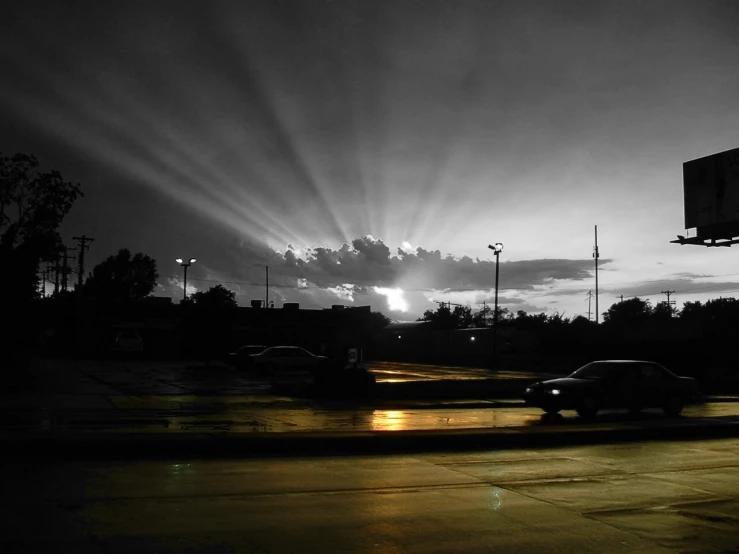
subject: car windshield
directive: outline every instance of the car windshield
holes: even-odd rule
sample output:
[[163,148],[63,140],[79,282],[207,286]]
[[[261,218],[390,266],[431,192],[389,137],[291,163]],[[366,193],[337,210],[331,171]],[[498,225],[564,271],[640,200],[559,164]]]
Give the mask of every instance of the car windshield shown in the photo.
[[580,368],[569,376],[573,378],[584,379],[601,379],[606,377],[613,369],[613,364],[595,362],[586,365]]
[[253,354],[257,354],[265,350],[267,348],[264,346],[259,346],[255,345],[253,346],[245,346],[238,349],[238,352],[249,355]]

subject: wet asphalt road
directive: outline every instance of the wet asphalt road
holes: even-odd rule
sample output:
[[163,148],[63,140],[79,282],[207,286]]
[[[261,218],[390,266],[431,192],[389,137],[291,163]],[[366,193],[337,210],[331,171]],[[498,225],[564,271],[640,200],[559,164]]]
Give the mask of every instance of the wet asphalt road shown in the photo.
[[708,441],[656,442],[543,449],[507,450],[409,455],[294,459],[150,461],[144,462],[63,462],[3,463],[0,478],[4,501],[0,515],[0,552],[221,553],[403,553],[412,554],[500,552],[645,553],[723,553],[739,551],[739,438]]
[[21,432],[26,430],[110,432],[125,433],[133,430],[137,432],[178,433],[193,431],[251,433],[426,431],[519,427],[571,428],[577,426],[596,428],[670,425],[678,421],[682,424],[709,419],[739,422],[739,402],[721,402],[687,407],[679,419],[667,418],[659,409],[647,410],[637,415],[617,410],[602,411],[594,421],[584,421],[573,412],[563,412],[561,417],[554,419],[543,414],[540,409],[524,407],[522,403],[508,402],[519,407],[501,407],[492,402],[487,406],[477,403],[475,407],[454,407],[453,403],[440,407],[428,407],[423,404],[393,408],[333,406],[288,401],[282,406],[277,401],[265,405],[240,398],[225,403],[206,398],[194,400],[180,397],[152,397],[134,399],[127,397],[114,399],[124,410],[77,411],[71,410],[47,415],[29,414],[26,419],[5,418],[0,424],[0,430]]
[[[0,421],[0,431],[12,432],[45,431],[165,432],[170,433],[203,432],[267,432],[271,433],[332,431],[349,432],[449,430],[518,427],[571,427],[584,423],[572,412],[563,412],[563,418],[543,418],[541,410],[526,407],[516,399],[499,400],[484,397],[455,401],[357,401],[317,400],[273,395],[265,382],[221,365],[205,368],[201,365],[163,362],[95,361],[50,361],[43,376],[38,376],[39,388],[28,395],[5,396],[0,399],[0,409],[5,412]],[[379,382],[482,379],[491,376],[488,370],[380,362],[369,365]],[[651,426],[671,423],[659,410],[648,410],[637,416],[622,412],[603,412],[591,426]],[[710,402],[703,405],[686,407],[682,420],[711,418],[732,421],[739,419],[739,402]],[[496,372],[500,379],[532,379],[532,374],[519,372]]]

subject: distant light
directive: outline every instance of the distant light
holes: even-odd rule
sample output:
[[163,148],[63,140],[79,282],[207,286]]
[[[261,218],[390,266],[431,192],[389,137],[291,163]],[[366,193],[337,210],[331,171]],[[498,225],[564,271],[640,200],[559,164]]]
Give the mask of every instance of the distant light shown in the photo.
[[474,342],[475,341],[475,337],[473,336],[469,338],[471,339],[470,340]]
[[395,289],[380,287],[374,287],[374,291],[379,294],[387,296],[388,308],[393,311],[401,311],[406,312],[409,308],[408,303],[403,296],[403,290],[399,288],[393,288]]
[[400,335],[399,334],[397,338],[400,339],[403,337]]

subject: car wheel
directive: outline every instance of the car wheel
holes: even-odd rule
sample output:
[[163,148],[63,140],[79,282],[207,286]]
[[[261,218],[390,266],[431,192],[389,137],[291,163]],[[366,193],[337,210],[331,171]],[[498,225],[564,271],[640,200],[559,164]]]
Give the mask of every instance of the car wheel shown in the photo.
[[682,412],[684,405],[683,399],[678,395],[673,394],[667,397],[663,406],[663,410],[667,416],[672,417],[676,417]]
[[587,396],[580,401],[580,405],[575,409],[578,415],[583,418],[590,419],[594,417],[597,413],[599,409],[596,398],[592,396]]
[[542,409],[546,412],[546,414],[552,415],[556,415],[557,414],[561,411],[561,407],[549,406]]

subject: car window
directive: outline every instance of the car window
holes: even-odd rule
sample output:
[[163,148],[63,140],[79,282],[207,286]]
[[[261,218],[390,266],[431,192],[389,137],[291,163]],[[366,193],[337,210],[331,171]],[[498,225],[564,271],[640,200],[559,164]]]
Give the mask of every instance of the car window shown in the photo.
[[611,378],[615,381],[622,381],[620,382],[631,381],[640,378],[640,374],[639,367],[631,364],[616,364],[609,376]]
[[641,376],[646,379],[651,380],[656,380],[664,378],[664,373],[661,368],[655,365],[651,364],[644,364],[641,368]]
[[613,364],[598,362],[594,362],[581,367],[570,376],[574,378],[587,379],[601,379],[606,377],[611,372]]
[[238,349],[238,352],[246,355],[257,354],[265,350],[264,346],[253,345],[255,346],[245,346]]

